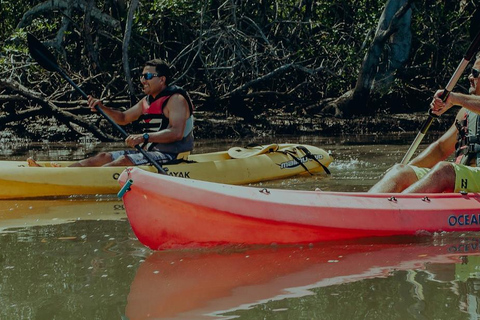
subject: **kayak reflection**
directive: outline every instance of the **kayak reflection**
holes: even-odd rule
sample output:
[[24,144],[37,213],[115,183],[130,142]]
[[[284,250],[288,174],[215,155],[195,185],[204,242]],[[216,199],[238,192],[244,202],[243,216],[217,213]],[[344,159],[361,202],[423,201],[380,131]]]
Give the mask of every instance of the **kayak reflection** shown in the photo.
[[[316,248],[285,247],[281,248],[266,248],[233,252],[154,252],[139,268],[130,289],[126,311],[127,319],[160,319],[167,318],[196,319],[224,315],[228,311],[230,316],[234,311],[250,309],[257,305],[269,302],[312,295],[312,289],[329,287],[369,279],[391,277],[400,271],[407,272],[404,282],[408,282],[407,287],[412,289],[418,302],[424,299],[423,287],[416,278],[417,271],[427,273],[432,281],[448,282],[465,281],[470,277],[474,277],[480,265],[479,239],[473,237],[449,240],[441,237],[427,243],[399,244],[377,244],[361,243],[328,245]],[[466,309],[468,304],[464,302],[460,308]]]
[[0,232],[6,229],[13,228],[60,224],[72,222],[80,220],[117,220],[126,218],[125,210],[122,202],[116,198],[102,198],[100,199],[73,199],[39,200],[28,200],[23,201],[15,200],[4,200],[0,201]]

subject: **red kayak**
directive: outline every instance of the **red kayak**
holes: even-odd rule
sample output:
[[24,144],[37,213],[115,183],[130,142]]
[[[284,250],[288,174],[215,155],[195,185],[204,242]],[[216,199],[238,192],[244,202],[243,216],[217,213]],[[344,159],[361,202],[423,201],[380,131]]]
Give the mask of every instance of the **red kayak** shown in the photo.
[[297,244],[371,237],[406,235],[419,235],[445,231],[480,231],[480,195],[475,193],[463,194],[444,193],[440,194],[381,194],[282,190],[228,185],[167,176],[149,172],[136,168],[129,168],[123,172],[119,180],[122,185],[128,182],[129,190],[122,196],[129,221],[140,242],[155,250],[178,248],[209,247],[222,245],[283,244]]

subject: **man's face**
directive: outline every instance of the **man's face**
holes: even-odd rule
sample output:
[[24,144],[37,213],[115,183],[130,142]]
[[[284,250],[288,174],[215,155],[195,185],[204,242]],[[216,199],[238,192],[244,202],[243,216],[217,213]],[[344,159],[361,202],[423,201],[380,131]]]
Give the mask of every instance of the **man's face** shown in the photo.
[[[469,93],[475,95],[480,95],[480,88],[479,81],[480,77],[477,76],[476,78],[473,76],[472,71],[468,77],[470,84]],[[474,64],[472,68],[476,70],[480,71],[480,59],[477,59]]]
[[142,75],[140,80],[143,87],[143,90],[145,94],[154,96],[154,97],[160,93],[163,89],[165,84],[165,77],[163,76],[155,76],[148,80],[143,76],[143,74],[151,73],[152,74],[156,74],[156,71],[154,66],[145,66],[142,72]]

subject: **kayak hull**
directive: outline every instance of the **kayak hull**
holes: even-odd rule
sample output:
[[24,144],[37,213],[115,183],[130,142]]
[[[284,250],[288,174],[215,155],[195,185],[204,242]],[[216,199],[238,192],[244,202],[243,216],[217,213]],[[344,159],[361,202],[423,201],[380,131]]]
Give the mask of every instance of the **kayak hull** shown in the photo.
[[[232,148],[226,151],[189,155],[187,161],[163,166],[166,171],[172,176],[232,184],[243,184],[269,180],[285,178],[301,174],[316,173],[324,172],[323,167],[316,161],[305,156],[304,151],[298,149],[300,145],[288,144],[275,144],[256,148]],[[28,167],[26,161],[0,161],[0,199],[32,198],[43,197],[78,195],[116,194],[119,190],[118,178],[125,167],[92,167],[86,168],[68,167],[72,162],[62,161],[56,163],[61,167],[53,167],[47,162],[38,162],[43,167]],[[321,163],[327,168],[333,158],[324,150],[313,146],[301,145],[305,148]],[[140,166],[141,169],[152,172],[157,172],[153,166]],[[294,158],[298,159],[302,164],[301,166]]]
[[220,184],[165,176],[130,168],[123,172],[120,178],[121,185],[127,180],[133,181],[130,189],[123,197],[126,212],[133,230],[142,243],[155,250],[198,247],[209,247],[221,245],[283,244],[296,244],[386,236],[411,236],[446,231],[480,231],[480,195],[476,194],[379,194],[326,192],[267,189]]

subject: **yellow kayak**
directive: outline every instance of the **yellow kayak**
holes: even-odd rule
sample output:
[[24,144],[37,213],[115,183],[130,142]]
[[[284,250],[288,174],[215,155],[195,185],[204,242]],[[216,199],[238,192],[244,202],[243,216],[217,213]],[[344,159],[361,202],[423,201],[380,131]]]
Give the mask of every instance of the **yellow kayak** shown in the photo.
[[[179,159],[175,163],[162,166],[170,176],[174,176],[228,184],[244,184],[290,177],[301,174],[313,174],[328,171],[327,167],[334,159],[324,150],[314,146],[294,144],[273,144],[249,148],[233,147],[225,151],[201,154],[190,154],[184,159]],[[52,167],[50,162],[37,161],[43,167],[28,167],[26,161],[0,161],[0,199],[32,198],[57,196],[111,194],[117,193],[120,188],[117,180],[124,167],[90,167],[86,168],[68,167],[72,162],[66,161],[54,162],[61,167]],[[158,172],[153,166],[139,166],[145,171]]]

